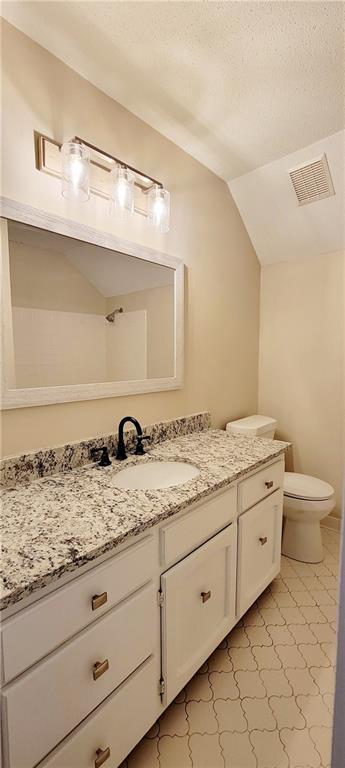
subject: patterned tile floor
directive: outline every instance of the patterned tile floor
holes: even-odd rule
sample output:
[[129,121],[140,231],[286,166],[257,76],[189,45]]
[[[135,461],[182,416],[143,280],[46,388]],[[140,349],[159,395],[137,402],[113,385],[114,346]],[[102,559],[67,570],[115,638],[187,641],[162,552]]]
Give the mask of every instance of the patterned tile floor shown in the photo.
[[330,764],[333,693],[334,695],[339,534],[323,528],[324,558],[322,563],[314,565],[300,563],[283,557],[280,574],[212,655],[130,755],[121,768],[242,768],[325,768]]

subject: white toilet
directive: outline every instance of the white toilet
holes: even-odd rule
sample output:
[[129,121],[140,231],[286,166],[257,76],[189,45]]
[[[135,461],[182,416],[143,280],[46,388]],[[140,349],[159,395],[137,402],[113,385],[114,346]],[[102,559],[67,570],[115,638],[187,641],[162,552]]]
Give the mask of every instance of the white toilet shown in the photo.
[[330,484],[311,476],[296,473],[286,472],[284,476],[284,504],[283,513],[285,518],[282,543],[282,554],[299,561],[311,563],[321,562],[323,558],[323,551],[320,527],[320,521],[326,517],[334,508],[335,504],[334,490]]
[[[334,490],[331,485],[314,477],[302,474],[286,472],[284,476],[284,506],[283,510],[284,522],[282,544],[282,554],[299,561],[313,563],[322,561],[323,557],[320,523],[333,509],[335,505],[335,497]],[[278,423],[270,417],[255,415],[227,423],[226,430],[231,433],[244,436],[273,438]]]

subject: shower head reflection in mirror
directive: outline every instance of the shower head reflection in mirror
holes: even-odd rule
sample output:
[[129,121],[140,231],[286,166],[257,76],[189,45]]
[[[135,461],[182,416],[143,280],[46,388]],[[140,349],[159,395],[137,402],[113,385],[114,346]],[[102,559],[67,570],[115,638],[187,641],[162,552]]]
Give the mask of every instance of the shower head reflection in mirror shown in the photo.
[[123,308],[121,307],[117,309],[114,309],[113,311],[106,315],[106,320],[110,323],[114,323],[115,319],[115,315],[123,313]]

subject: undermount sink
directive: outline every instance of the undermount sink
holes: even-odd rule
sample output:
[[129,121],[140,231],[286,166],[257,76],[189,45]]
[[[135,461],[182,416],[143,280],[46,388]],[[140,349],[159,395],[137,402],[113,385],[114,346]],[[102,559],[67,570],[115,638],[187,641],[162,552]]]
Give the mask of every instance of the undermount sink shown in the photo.
[[155,461],[146,463],[138,464],[124,469],[117,473],[114,478],[114,482],[117,487],[127,489],[139,489],[143,490],[148,489],[161,489],[180,485],[198,476],[201,471],[190,464],[181,462]]

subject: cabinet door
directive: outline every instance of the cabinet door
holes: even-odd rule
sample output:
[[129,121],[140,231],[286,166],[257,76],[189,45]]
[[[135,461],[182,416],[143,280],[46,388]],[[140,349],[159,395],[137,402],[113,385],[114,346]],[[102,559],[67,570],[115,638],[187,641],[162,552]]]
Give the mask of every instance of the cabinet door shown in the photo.
[[270,496],[262,501],[240,516],[238,523],[238,578],[237,582],[238,618],[247,610],[280,570],[281,540],[283,500],[283,490],[278,490]]
[[161,586],[163,598],[162,617],[162,634],[163,676],[165,684],[165,703],[169,703],[197,670],[235,623],[236,567],[237,532],[235,523],[233,523],[161,576]]

